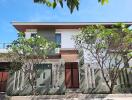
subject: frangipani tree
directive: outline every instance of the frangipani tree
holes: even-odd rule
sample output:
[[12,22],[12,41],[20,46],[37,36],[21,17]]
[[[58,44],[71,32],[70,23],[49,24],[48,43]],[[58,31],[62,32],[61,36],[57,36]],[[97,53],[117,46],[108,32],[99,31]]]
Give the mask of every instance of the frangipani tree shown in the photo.
[[[65,2],[66,4],[69,9],[71,13],[73,12],[76,7],[77,11],[79,8],[80,0],[34,0],[35,3],[41,3],[53,8],[53,9],[56,8],[56,7],[59,3],[62,8],[63,8]],[[98,0],[98,2],[101,2],[102,6],[104,3],[108,3],[108,0]]]
[[[112,93],[117,80],[120,69],[121,68],[126,67],[124,59],[124,52],[130,53],[131,52],[130,47],[132,43],[132,31],[127,28],[124,24],[119,24],[112,27],[107,28],[106,26],[100,25],[93,25],[82,28],[80,33],[74,36],[74,38],[76,45],[78,48],[82,48],[86,52],[90,53],[91,56],[87,56],[88,59],[94,58],[94,63],[96,62],[98,66],[101,70],[102,75],[104,80],[106,84],[109,89],[109,93]],[[131,58],[132,57],[128,58],[131,59]],[[124,64],[124,66],[121,65]]]
[[[11,68],[12,66],[12,70],[21,70],[25,72],[23,73],[26,73],[28,77],[28,81],[30,84],[32,88],[32,94],[36,94],[35,88],[36,82],[36,76],[37,72],[36,67],[37,64],[41,64],[45,62],[45,61],[48,57],[48,54],[52,52],[56,46],[54,42],[49,41],[42,37],[36,35],[35,37],[28,38],[28,39],[24,37],[24,33],[20,33],[17,35],[19,35],[17,40],[13,41],[12,45],[10,47],[11,52],[10,52],[12,63]],[[18,64],[19,63],[21,64]]]

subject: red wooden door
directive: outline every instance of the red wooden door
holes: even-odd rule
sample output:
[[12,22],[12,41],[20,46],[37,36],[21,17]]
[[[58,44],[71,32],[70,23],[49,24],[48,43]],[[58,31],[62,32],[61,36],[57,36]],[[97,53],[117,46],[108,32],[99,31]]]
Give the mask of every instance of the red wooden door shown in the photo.
[[5,92],[6,91],[6,87],[8,76],[8,72],[0,72],[0,92]]
[[78,67],[78,63],[76,62],[66,62],[65,65],[65,84],[67,88],[79,88],[79,78]]

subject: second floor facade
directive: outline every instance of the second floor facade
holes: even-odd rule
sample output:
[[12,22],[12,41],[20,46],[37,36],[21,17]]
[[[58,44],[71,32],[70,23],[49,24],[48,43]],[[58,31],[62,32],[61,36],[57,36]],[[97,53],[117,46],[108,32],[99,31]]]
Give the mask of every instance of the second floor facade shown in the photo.
[[15,27],[17,31],[22,32],[26,33],[25,34],[25,37],[28,38],[33,37],[37,35],[45,38],[56,43],[57,44],[59,48],[64,48],[71,49],[75,48],[75,44],[73,38],[74,34],[78,33],[79,32],[81,27],[85,26],[85,24],[83,23],[46,23],[40,22],[42,23],[32,22],[28,22],[30,23],[24,22],[14,22],[12,23],[14,27]]
[[[49,40],[54,42],[57,43],[59,48],[69,48],[67,49],[75,48],[75,44],[73,38],[74,35],[80,32],[80,29],[83,27],[93,25],[104,25],[106,27],[111,28],[112,25],[117,24],[117,22],[90,22],[92,23],[88,22],[12,22],[12,24],[18,32],[22,32],[25,33],[25,37],[28,38],[33,37],[37,35],[43,37],[44,37]],[[123,23],[129,26],[131,26],[132,24],[131,22],[125,22]]]

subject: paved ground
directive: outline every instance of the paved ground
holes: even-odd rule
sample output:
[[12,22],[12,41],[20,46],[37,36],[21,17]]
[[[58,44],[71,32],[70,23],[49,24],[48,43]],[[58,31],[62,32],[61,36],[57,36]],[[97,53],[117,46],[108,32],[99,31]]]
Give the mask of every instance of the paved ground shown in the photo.
[[0,100],[5,100],[5,94],[4,93],[0,93]]
[[132,100],[132,94],[68,94],[64,95],[49,95],[35,96],[14,96],[9,99],[12,100]]

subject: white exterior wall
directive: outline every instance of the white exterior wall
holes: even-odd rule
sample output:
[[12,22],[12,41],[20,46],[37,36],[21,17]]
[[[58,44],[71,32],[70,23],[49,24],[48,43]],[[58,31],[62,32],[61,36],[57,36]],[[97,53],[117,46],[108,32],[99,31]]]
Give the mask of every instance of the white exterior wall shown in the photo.
[[72,40],[73,35],[79,32],[79,29],[56,29],[56,33],[61,33],[61,48],[75,48],[75,44],[73,38]]

